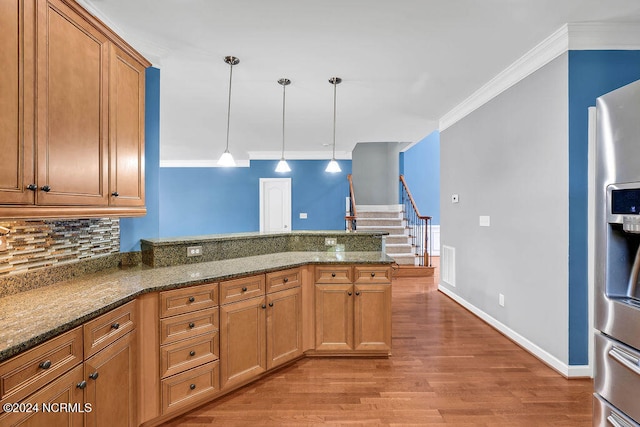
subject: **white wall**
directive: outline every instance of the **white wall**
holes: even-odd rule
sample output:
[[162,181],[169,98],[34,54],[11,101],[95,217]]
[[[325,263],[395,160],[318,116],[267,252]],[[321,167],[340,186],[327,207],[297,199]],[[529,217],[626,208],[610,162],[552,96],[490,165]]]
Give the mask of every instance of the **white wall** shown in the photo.
[[[441,288],[498,325],[555,365],[568,365],[568,57],[565,53],[443,131],[441,137],[441,244],[456,248],[456,287],[442,283]],[[490,216],[490,227],[479,227],[479,216]],[[451,194],[459,194],[459,203],[451,204]],[[504,294],[505,306],[499,306],[499,293]]]

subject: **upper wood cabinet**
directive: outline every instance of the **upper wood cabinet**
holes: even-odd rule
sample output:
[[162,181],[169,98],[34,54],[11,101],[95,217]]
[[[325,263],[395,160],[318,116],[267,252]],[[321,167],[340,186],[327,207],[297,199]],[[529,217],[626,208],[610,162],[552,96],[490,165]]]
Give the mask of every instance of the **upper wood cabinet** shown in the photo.
[[0,64],[3,70],[0,83],[11,90],[0,92],[0,151],[0,218],[123,216],[144,215],[144,102],[145,68],[150,64],[114,33],[71,0],[3,0],[0,6]]

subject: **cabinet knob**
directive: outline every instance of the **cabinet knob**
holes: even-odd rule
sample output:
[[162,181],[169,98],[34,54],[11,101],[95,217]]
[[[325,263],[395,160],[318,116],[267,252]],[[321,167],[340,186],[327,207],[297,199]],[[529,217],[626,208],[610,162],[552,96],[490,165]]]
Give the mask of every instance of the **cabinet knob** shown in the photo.
[[195,299],[193,296],[190,296],[188,299],[189,302],[192,303],[196,300]]
[[37,186],[34,184],[30,184],[25,188],[28,190],[35,191],[37,190]]
[[356,293],[356,296],[358,296],[360,295],[360,291],[356,291],[355,295]]
[[273,301],[272,303],[271,301],[269,304],[269,307],[273,307],[274,305]]
[[264,309],[266,309],[266,305],[264,304],[263,303],[261,307]]
[[375,272],[371,272],[371,277],[375,277]]
[[193,351],[190,351],[189,355],[193,357],[194,356],[196,355],[196,352],[192,350]]
[[195,327],[195,323],[191,322],[187,325],[191,328],[191,329]]
[[45,185],[40,188],[40,189],[45,192],[47,192],[51,191],[51,187],[47,185]]
[[50,360],[47,360],[40,363],[39,366],[41,369],[45,369],[45,370],[50,368],[52,364]]
[[196,386],[195,384],[190,384],[190,389],[193,390],[197,387]]
[[352,293],[350,290],[348,293],[348,296],[351,296],[352,294]]
[[241,291],[242,289],[242,292],[246,292],[248,290],[247,287],[242,287]]
[[336,277],[336,273],[331,273],[331,277]]
[[115,191],[110,194],[114,197],[118,197],[119,195],[120,194],[116,191]]
[[97,371],[89,375],[89,378],[94,379],[92,380],[96,380],[99,376],[99,373]]
[[120,326],[119,323],[115,322],[117,323],[113,323],[111,326],[111,328],[115,330],[119,329]]
[[289,279],[286,277],[283,279],[284,284],[285,283],[287,283]]
[[85,388],[87,384],[86,381],[82,380],[84,381],[82,381],[75,386],[80,389],[84,389]]

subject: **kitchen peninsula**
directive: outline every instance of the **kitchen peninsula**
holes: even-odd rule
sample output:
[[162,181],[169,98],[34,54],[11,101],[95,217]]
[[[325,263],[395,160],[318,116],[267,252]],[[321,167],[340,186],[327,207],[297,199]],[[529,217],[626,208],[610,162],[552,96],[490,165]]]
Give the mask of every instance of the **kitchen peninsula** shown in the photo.
[[[383,252],[384,233],[309,232],[255,233],[142,240],[142,265],[124,268],[113,268],[0,298],[0,360],[1,402],[17,402],[33,398],[64,379],[75,388],[96,387],[98,374],[105,379],[104,387],[121,387],[121,384],[109,384],[108,350],[120,353],[126,377],[122,379],[133,391],[124,394],[130,408],[126,416],[136,424],[154,425],[266,375],[274,368],[306,356],[389,356],[391,351],[391,275],[393,260]],[[97,417],[106,410],[95,402]],[[17,414],[0,414],[0,422],[5,417]],[[111,373],[124,371],[119,365]],[[17,373],[30,372],[26,379]]]

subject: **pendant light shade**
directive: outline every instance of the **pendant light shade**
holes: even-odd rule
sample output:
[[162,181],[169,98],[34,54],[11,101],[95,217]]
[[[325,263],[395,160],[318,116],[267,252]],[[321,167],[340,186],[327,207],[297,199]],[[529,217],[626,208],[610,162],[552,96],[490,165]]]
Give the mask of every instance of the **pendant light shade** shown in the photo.
[[229,150],[229,134],[230,116],[231,98],[232,80],[233,66],[239,64],[239,58],[232,56],[226,56],[224,59],[225,62],[230,65],[229,89],[228,100],[228,111],[227,124],[226,143],[226,147],[224,152],[220,158],[217,163],[219,166],[226,167],[235,167],[236,165],[235,161]]
[[335,136],[336,130],[336,90],[337,84],[341,83],[342,79],[338,77],[333,77],[328,80],[333,86],[334,90],[333,115],[333,147],[332,158],[326,167],[325,172],[332,173],[336,173],[341,172],[341,168],[335,158],[335,152],[336,140]]
[[286,90],[286,86],[290,84],[292,81],[286,78],[282,78],[277,81],[283,88],[283,100],[282,107],[283,105],[282,126],[282,151],[281,158],[274,172],[283,173],[290,172],[291,170],[284,156],[285,146],[285,112]]

